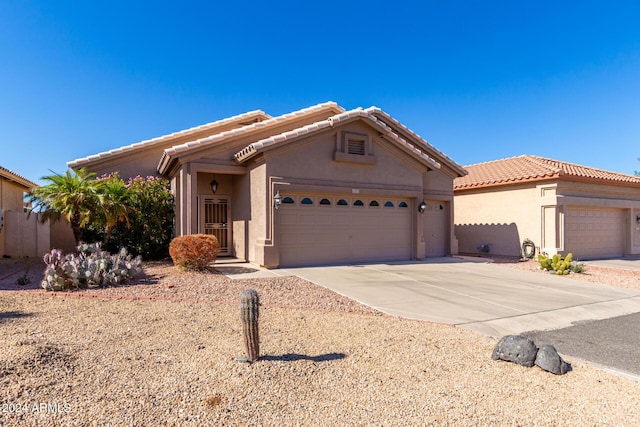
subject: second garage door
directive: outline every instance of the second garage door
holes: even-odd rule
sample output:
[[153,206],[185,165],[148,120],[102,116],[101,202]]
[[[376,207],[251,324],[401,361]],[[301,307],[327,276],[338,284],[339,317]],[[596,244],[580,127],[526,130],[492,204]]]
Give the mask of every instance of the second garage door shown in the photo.
[[315,194],[285,194],[279,209],[279,230],[280,266],[312,265],[374,261],[407,260],[411,258],[411,212],[409,200],[389,197],[349,197]]
[[624,236],[623,232],[624,224],[623,210],[619,209],[605,209],[581,207],[569,207],[566,212],[565,220],[566,228],[566,249],[578,259],[587,259],[617,257],[623,256],[624,250]]

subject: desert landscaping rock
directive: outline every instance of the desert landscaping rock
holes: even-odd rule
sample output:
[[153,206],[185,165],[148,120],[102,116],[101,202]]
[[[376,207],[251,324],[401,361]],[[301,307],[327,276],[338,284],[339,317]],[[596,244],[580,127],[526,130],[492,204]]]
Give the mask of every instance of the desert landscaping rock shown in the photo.
[[513,362],[526,367],[533,367],[538,349],[534,342],[527,337],[516,335],[509,335],[502,338],[496,345],[492,354],[492,359]]
[[553,345],[546,344],[541,346],[538,351],[535,361],[535,365],[546,371],[550,372],[557,375],[564,375],[568,370],[569,366],[560,356]]

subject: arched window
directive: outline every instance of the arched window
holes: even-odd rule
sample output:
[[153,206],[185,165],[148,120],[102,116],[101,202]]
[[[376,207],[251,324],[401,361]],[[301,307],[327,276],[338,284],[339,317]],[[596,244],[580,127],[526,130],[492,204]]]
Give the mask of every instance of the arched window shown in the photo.
[[406,202],[400,202],[398,206],[401,208],[407,208],[408,206]]
[[372,200],[369,204],[370,207],[378,207],[379,205],[378,201],[374,200]]
[[295,202],[293,198],[287,196],[282,199],[282,204],[294,204]]
[[340,199],[339,201],[338,199],[337,205],[340,206],[348,206],[348,204],[346,200],[344,199]]
[[384,205],[386,207],[394,207],[394,206],[393,202],[389,201],[386,201]]
[[362,200],[357,200],[352,204],[355,206],[364,206],[364,202],[363,204]]
[[319,204],[322,205],[331,205],[331,203],[328,199],[324,198],[321,200],[320,200]]
[[302,205],[313,205],[313,201],[310,198],[306,197],[302,199],[301,202]]

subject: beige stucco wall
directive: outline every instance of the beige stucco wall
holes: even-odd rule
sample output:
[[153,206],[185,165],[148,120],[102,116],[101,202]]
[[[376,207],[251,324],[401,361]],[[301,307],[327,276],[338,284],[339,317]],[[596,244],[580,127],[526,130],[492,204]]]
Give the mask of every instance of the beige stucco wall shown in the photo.
[[454,212],[455,234],[458,241],[460,253],[478,253],[477,245],[488,244],[490,249],[490,254],[509,256],[520,256],[522,241],[526,238],[531,239],[538,248],[542,243],[542,237],[540,215],[541,207],[540,190],[534,185],[509,188],[498,188],[490,192],[475,191],[471,192],[456,193],[455,197]]
[[23,212],[24,202],[23,197],[23,193],[29,190],[23,186],[12,181],[10,181],[0,176],[0,209],[17,211],[19,212]]
[[3,232],[5,237],[4,255],[12,257],[33,257],[38,258],[42,256],[50,250],[50,226],[49,222],[41,223],[35,214],[29,216],[27,213],[12,211],[5,211],[4,215],[6,228]]
[[565,254],[571,250],[564,242],[566,223],[565,213],[569,207],[606,208],[621,209],[626,217],[624,226],[625,244],[624,253],[628,255],[640,254],[640,225],[635,219],[640,209],[640,189],[622,186],[565,181],[551,181],[547,182],[489,188],[478,190],[456,192],[454,213],[455,223],[455,231],[461,253],[477,253],[476,245],[489,243],[491,254],[513,256],[520,255],[520,246],[525,238],[531,238],[539,251],[551,254],[558,253]]
[[270,232],[272,228],[268,222],[271,217],[271,212],[267,213],[267,198],[271,196],[272,191],[268,188],[267,167],[263,162],[259,164],[254,164],[249,167],[250,191],[249,197],[250,199],[251,212],[248,224],[248,260],[256,263],[260,265],[273,266],[275,262],[268,259],[265,255],[265,246],[269,246],[273,244],[271,240]]

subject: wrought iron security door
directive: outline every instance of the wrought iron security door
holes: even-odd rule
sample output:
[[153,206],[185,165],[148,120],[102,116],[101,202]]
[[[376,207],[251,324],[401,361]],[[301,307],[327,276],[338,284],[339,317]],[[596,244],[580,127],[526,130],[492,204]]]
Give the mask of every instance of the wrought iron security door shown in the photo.
[[228,198],[216,197],[214,198],[205,198],[203,205],[203,213],[202,217],[204,221],[203,228],[204,234],[211,234],[216,236],[220,245],[220,249],[218,255],[230,255],[229,248],[229,230],[228,226],[229,208]]

